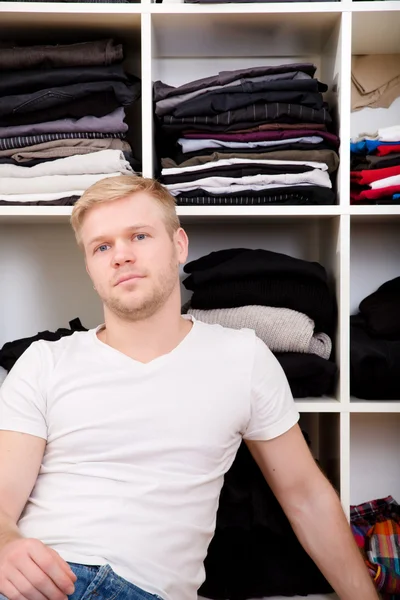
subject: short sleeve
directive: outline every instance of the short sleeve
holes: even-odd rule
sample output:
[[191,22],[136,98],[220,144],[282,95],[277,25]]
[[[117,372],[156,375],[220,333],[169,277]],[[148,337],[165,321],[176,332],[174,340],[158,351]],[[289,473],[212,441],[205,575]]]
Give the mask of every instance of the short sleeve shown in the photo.
[[261,339],[256,336],[254,359],[251,381],[251,397],[250,418],[246,430],[243,434],[243,438],[249,440],[269,440],[279,436],[287,431],[298,422],[299,416],[286,376],[281,366],[273,354]]
[[22,355],[17,361],[7,376],[0,388],[0,430],[16,431],[47,439],[46,406],[46,401],[44,391],[44,374],[46,369],[42,355],[40,342],[34,342]]

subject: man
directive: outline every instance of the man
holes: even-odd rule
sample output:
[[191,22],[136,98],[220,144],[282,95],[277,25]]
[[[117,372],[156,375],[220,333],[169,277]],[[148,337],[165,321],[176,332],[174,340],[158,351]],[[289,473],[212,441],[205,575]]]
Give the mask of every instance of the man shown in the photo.
[[335,493],[313,460],[297,423],[299,416],[282,370],[269,349],[249,330],[238,331],[206,324],[180,314],[179,266],[187,260],[188,239],[176,216],[174,200],[158,182],[137,177],[122,176],[102,180],[90,188],[75,205],[71,220],[78,243],[84,253],[86,269],[104,305],[104,325],[52,342],[34,342],[14,366],[0,391],[0,594],[11,600],[62,600],[68,595],[74,600],[151,600],[195,600],[204,576],[203,562],[215,527],[215,518],[224,474],[229,469],[243,437],[287,515],[298,538],[343,600],[374,600],[378,598]]

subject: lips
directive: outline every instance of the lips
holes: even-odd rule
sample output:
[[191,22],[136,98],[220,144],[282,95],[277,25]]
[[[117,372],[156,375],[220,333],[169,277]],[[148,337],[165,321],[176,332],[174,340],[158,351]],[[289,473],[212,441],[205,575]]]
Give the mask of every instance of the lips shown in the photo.
[[131,280],[143,278],[142,277],[141,275],[133,274],[127,274],[125,275],[120,277],[117,281],[115,285],[116,286],[127,281],[131,281]]

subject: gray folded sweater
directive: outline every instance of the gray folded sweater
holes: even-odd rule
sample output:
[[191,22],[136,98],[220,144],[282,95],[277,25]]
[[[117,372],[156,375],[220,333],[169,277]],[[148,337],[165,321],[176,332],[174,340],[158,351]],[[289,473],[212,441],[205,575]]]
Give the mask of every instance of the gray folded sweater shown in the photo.
[[189,308],[187,312],[200,321],[212,324],[216,324],[235,329],[249,328],[255,330],[256,335],[274,352],[312,353],[329,360],[332,348],[331,338],[325,333],[314,333],[314,321],[305,314],[290,309],[257,305],[247,305],[242,307],[205,310]]

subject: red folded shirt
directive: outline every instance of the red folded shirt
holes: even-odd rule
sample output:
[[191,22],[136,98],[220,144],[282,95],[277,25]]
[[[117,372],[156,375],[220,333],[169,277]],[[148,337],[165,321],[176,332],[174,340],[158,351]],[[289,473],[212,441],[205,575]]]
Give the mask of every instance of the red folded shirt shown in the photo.
[[379,145],[376,149],[376,155],[381,156],[385,156],[392,153],[398,153],[400,150],[400,144],[396,143],[398,144],[393,144]]
[[373,182],[390,177],[396,175],[400,175],[400,166],[395,166],[379,169],[373,169],[357,171],[353,171],[350,173],[351,177],[351,182],[356,183],[360,185],[367,185]]
[[358,193],[350,192],[351,203],[363,202],[363,200],[375,200],[387,196],[391,197],[396,193],[400,193],[400,185],[390,186],[390,187],[375,189],[364,190]]

